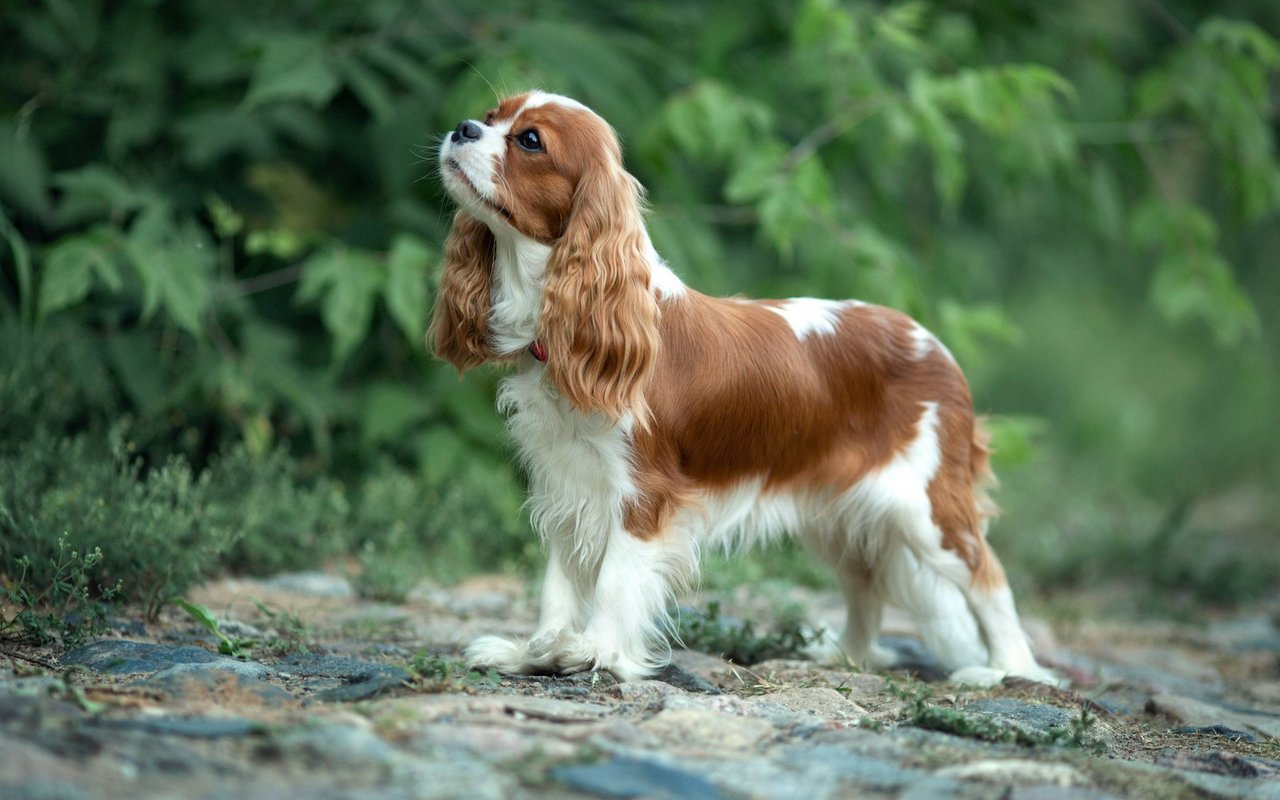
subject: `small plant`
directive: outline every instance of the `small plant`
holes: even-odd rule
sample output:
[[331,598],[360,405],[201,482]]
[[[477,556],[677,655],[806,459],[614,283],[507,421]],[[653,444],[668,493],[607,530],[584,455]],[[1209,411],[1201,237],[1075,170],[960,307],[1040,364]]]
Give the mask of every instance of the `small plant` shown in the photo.
[[492,668],[484,672],[467,668],[465,664],[453,661],[425,650],[421,650],[413,656],[406,668],[410,674],[409,687],[421,693],[438,693],[456,691],[471,693],[481,686],[496,687],[501,681],[501,674]]
[[83,554],[71,546],[64,534],[56,539],[56,551],[49,559],[43,571],[51,577],[48,582],[38,584],[28,579],[34,564],[29,556],[23,555],[16,560],[18,575],[14,580],[4,580],[0,590],[6,606],[13,606],[16,611],[8,612],[0,608],[0,637],[18,630],[21,635],[41,644],[60,639],[65,647],[76,647],[90,637],[105,632],[103,604],[112,600],[120,592],[120,583],[110,587],[99,586],[96,600],[91,594],[92,574],[104,558],[98,547]]
[[821,630],[807,630],[796,614],[784,619],[772,633],[758,633],[750,620],[735,624],[723,619],[719,602],[710,601],[704,614],[682,614],[676,637],[677,641],[687,648],[715,654],[736,664],[753,664],[776,658],[799,657],[805,648],[821,639]]
[[229,635],[223,632],[218,621],[207,607],[179,598],[174,598],[172,602],[184,610],[194,619],[218,639],[218,653],[243,660],[249,659],[251,649],[257,646],[257,641]]
[[276,635],[266,640],[263,644],[265,648],[277,655],[309,652],[312,630],[296,615],[286,610],[273,608],[262,601],[255,601],[255,606],[275,631]]

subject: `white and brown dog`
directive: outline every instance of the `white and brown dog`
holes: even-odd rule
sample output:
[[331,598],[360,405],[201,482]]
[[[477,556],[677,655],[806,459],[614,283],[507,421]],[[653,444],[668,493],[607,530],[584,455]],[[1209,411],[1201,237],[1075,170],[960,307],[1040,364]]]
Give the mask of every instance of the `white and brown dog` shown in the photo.
[[886,600],[912,613],[932,654],[968,682],[992,683],[1008,673],[1047,679],[1028,647],[1001,565],[985,540],[987,453],[965,379],[948,350],[921,326],[900,312],[862,302],[800,298],[770,302],[706,296],[686,287],[654,250],[642,216],[642,187],[624,168],[617,136],[604,120],[576,100],[537,91],[508,98],[481,120],[464,120],[442,143],[438,157],[445,187],[458,204],[429,335],[437,354],[461,371],[490,360],[510,362],[516,369],[502,380],[498,401],[529,473],[531,518],[549,550],[538,629],[527,642],[484,636],[467,648],[469,662],[513,673],[607,669],[624,681],[651,674],[669,654],[663,633],[669,594],[695,575],[700,548],[760,543],[794,535],[835,571],[847,600],[847,627],[839,644],[853,663],[886,667],[893,655],[875,642]]

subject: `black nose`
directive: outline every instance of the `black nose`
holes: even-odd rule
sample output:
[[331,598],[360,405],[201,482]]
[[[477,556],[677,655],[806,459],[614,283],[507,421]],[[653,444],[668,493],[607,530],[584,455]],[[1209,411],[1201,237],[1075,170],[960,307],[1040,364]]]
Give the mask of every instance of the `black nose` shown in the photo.
[[483,132],[481,126],[473,120],[465,120],[458,125],[451,137],[452,141],[456,143],[463,142],[476,141],[480,139]]

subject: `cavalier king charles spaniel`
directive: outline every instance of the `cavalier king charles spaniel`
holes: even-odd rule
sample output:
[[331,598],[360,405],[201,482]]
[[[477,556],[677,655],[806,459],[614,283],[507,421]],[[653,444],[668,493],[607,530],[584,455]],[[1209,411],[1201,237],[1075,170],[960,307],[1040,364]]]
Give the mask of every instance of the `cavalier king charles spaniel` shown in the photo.
[[932,334],[901,312],[855,300],[715,298],[687,287],[655,251],[644,223],[642,186],[625,170],[618,140],[610,125],[577,100],[532,91],[508,98],[479,120],[464,120],[442,142],[438,159],[445,188],[458,204],[428,336],[437,355],[461,371],[489,361],[513,365],[497,396],[529,478],[531,519],[549,551],[537,628],[529,640],[482,636],[466,649],[469,663],[518,674],[604,669],[627,681],[651,674],[669,659],[667,607],[672,593],[695,577],[700,549],[762,543],[793,535],[834,570],[847,602],[847,626],[838,644],[849,661],[874,669],[893,665],[894,653],[876,642],[886,601],[912,613],[925,644],[959,681],[990,684],[1009,674],[1052,680],[1032,655],[1000,563],[984,538],[991,506],[982,488],[989,476],[984,433],[975,419],[968,385],[951,354]]

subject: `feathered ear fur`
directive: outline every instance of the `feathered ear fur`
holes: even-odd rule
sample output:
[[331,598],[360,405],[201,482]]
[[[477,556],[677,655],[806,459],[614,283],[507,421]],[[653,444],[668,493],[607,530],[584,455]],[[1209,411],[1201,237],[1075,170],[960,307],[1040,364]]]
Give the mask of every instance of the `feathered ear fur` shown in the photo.
[[548,264],[537,337],[547,351],[546,374],[560,393],[579,411],[599,411],[615,421],[630,411],[641,425],[648,414],[642,396],[656,363],[659,345],[657,303],[649,287],[648,247],[641,216],[641,192],[638,182],[622,168],[620,155],[612,153],[604,165],[590,168],[576,187],[572,210],[562,236],[554,243]]
[[483,224],[459,209],[454,218],[454,223],[445,245],[444,268],[428,332],[427,342],[429,349],[433,345],[437,356],[448,361],[460,372],[496,357],[487,341],[487,325],[491,302],[490,296],[495,247],[493,233]]

